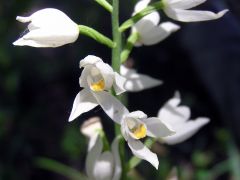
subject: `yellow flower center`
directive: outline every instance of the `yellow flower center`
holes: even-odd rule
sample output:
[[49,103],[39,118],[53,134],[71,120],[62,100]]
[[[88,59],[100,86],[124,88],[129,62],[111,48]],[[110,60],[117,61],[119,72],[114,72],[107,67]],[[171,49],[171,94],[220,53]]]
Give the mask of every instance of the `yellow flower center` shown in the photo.
[[92,90],[97,92],[102,91],[103,91],[105,87],[105,83],[103,79],[100,80],[96,82],[91,83],[91,88]]
[[139,125],[135,128],[131,130],[136,139],[140,139],[145,137],[147,132],[147,131],[146,127],[142,124]]

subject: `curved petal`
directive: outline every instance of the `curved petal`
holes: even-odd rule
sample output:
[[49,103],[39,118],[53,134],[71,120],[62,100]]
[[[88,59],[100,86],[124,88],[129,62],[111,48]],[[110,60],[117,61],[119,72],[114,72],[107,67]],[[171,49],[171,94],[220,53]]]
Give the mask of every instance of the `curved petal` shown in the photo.
[[118,95],[126,91],[124,87],[124,85],[126,81],[126,79],[122,76],[116,72],[114,72],[114,78],[115,76],[114,80],[115,78],[113,85],[115,91],[117,95]]
[[134,12],[138,12],[142,10],[147,7],[151,0],[141,0],[137,2],[134,8]]
[[112,86],[114,81],[114,73],[112,67],[107,64],[108,63],[101,62],[97,62],[96,64],[96,68],[100,71],[102,76],[103,76],[105,83],[105,90],[107,90],[111,89]]
[[121,163],[119,151],[119,142],[118,138],[115,138],[111,146],[112,152],[114,158],[115,166],[114,172],[112,180],[119,180],[121,176],[122,169],[121,167]]
[[146,119],[147,117],[147,116],[144,112],[140,111],[135,111],[130,113],[125,117],[129,117],[137,119]]
[[95,164],[94,167],[93,171],[94,177],[95,180],[112,180],[113,173],[114,167],[114,158],[112,153],[108,151],[106,151],[102,153]]
[[155,87],[162,84],[162,81],[159,80],[146,75],[137,73],[135,70],[126,68],[126,67],[122,65],[120,69],[121,74],[126,77],[126,81],[124,85],[124,87],[127,91],[132,92],[136,92],[151,88]]
[[121,123],[121,119],[122,120],[124,115],[128,114],[129,112],[125,106],[122,103],[109,93],[104,91],[100,91],[102,92],[91,92],[96,99],[99,104],[108,116],[114,121],[119,124]]
[[210,120],[207,118],[198,118],[194,121],[192,121],[192,120],[185,123],[181,126],[176,129],[176,134],[174,134],[174,135],[162,138],[164,142],[171,145],[180,143],[186,140],[195,134],[200,128],[208,123],[209,123]]
[[208,11],[189,10],[176,9],[170,8],[165,8],[164,11],[167,15],[169,17],[175,20],[185,22],[193,22],[204,21],[217,19],[223,16],[228,10],[226,9],[217,13],[215,13]]
[[175,24],[170,22],[165,22],[167,23],[162,23],[158,26],[153,27],[145,36],[141,36],[141,42],[145,45],[153,45],[158,43],[164,40],[165,39],[174,32],[181,28],[179,26]]
[[146,125],[147,129],[147,135],[151,137],[155,137],[157,138],[169,136],[175,134],[175,130],[174,132],[171,127],[170,126],[170,125],[164,123],[158,118],[153,117],[149,118],[140,120]]
[[103,146],[103,144],[101,138],[98,136],[96,136],[96,140],[94,145],[90,148],[86,158],[86,172],[88,176],[90,179],[94,179],[94,173],[93,175],[94,166],[96,163],[101,154]]
[[72,109],[70,116],[68,121],[72,121],[82,114],[88,111],[89,111],[94,108],[98,105],[97,101],[95,99],[89,91],[85,89],[84,89],[80,91],[75,98]]
[[17,16],[16,19],[18,21],[24,23],[30,22],[31,21],[31,17],[27,17]]
[[129,138],[128,140],[128,144],[131,150],[134,155],[141,159],[143,159],[147,161],[153,165],[157,170],[158,168],[159,163],[157,155],[149,150],[141,141],[132,139],[133,138]]
[[170,0],[167,2],[168,6],[170,6],[171,8],[178,9],[189,9],[197,6],[205,2],[207,0]]
[[89,85],[87,80],[89,75],[90,75],[90,70],[92,66],[86,66],[82,71],[81,76],[79,78],[79,83],[80,87],[82,87],[90,89]]
[[179,92],[176,92],[173,98],[172,98],[159,110],[158,114],[158,118],[160,118],[163,123],[165,123],[169,124],[173,127],[179,126],[180,125],[187,121],[190,117],[190,111],[189,107],[185,106],[178,106],[178,105],[180,102],[181,101]]
[[13,45],[18,46],[26,46],[37,47],[41,48],[39,47],[49,47],[49,45],[43,42],[38,42],[34,40],[26,40],[22,38],[20,38],[14,42],[13,41]]
[[79,67],[81,68],[86,66],[87,65],[93,65],[97,63],[98,62],[102,62],[102,59],[96,56],[92,55],[89,55],[84,58],[85,59],[80,60]]

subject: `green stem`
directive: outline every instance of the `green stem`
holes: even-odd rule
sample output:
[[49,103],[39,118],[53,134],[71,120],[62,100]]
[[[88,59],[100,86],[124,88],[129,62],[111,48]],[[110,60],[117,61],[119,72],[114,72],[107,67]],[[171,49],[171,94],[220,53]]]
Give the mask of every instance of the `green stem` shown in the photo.
[[90,37],[98,42],[107,46],[111,48],[114,48],[115,47],[115,43],[112,40],[100,33],[94,29],[87,26],[82,25],[78,25],[80,33],[81,34],[85,35],[89,37]]
[[105,9],[111,13],[112,13],[113,9],[111,5],[112,4],[110,4],[105,0],[95,0],[98,4],[105,8]]
[[136,32],[132,32],[130,36],[128,37],[127,42],[122,52],[121,53],[121,63],[123,63],[128,59],[129,55],[131,52],[135,43],[136,43],[139,38],[139,34]]
[[145,16],[153,12],[164,8],[164,4],[163,1],[159,1],[154,3],[153,3],[148,6],[133,16],[129,19],[124,22],[120,27],[119,29],[121,33],[122,32],[131,27],[138,21],[144,17]]
[[81,179],[82,180],[86,180],[87,178],[85,176],[75,169],[72,168],[66,165],[51,159],[46,158],[42,157],[41,158],[37,158],[35,162],[38,167],[47,170],[52,171],[56,173],[60,174],[66,177],[71,180],[77,180]]

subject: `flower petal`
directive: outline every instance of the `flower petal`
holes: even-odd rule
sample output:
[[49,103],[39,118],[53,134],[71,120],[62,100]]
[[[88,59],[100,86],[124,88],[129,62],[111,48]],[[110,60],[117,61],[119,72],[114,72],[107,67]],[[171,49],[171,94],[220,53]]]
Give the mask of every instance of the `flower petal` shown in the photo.
[[142,36],[140,41],[145,45],[153,45],[158,43],[162,41],[168,37],[171,34],[176,31],[180,29],[180,26],[177,25],[173,23],[169,22],[164,22],[166,23],[162,23],[158,26],[155,26],[150,30],[149,31],[146,35]]
[[98,68],[101,73],[102,77],[103,76],[105,83],[105,90],[107,90],[111,89],[112,86],[114,81],[114,73],[112,67],[107,64],[108,63],[101,62],[97,62],[96,64],[96,68]]
[[111,146],[112,151],[114,158],[115,163],[115,167],[113,176],[112,180],[119,180],[121,176],[122,169],[121,167],[121,163],[119,151],[119,142],[118,138],[115,138]]
[[197,119],[193,121],[193,120],[187,122],[183,124],[176,129],[176,134],[174,134],[174,135],[162,138],[164,142],[171,145],[180,143],[186,140],[195,134],[200,128],[208,123],[209,123],[210,120],[207,118],[197,118]]
[[22,38],[20,38],[14,42],[13,41],[13,45],[18,46],[25,46],[40,47],[49,47],[49,45],[42,42],[38,42],[34,40],[26,40]]
[[95,141],[95,144],[91,147],[93,148],[90,148],[86,158],[86,170],[87,174],[90,179],[94,179],[94,173],[93,175],[94,167],[97,161],[100,156],[102,151],[103,145],[101,138],[98,136],[97,135],[93,141]]
[[128,144],[131,150],[134,155],[141,159],[143,159],[147,161],[153,165],[157,170],[158,168],[159,163],[157,155],[149,150],[141,141],[132,139],[133,138],[129,138],[128,140]]
[[147,129],[147,135],[151,137],[156,137],[156,138],[169,136],[174,134],[175,133],[170,126],[170,125],[167,124],[162,122],[159,118],[152,117],[150,118],[140,120],[146,125]]
[[95,180],[111,180],[113,175],[114,165],[114,158],[112,153],[108,151],[106,151],[102,153],[95,164],[94,167],[93,171],[94,177]]
[[31,17],[27,17],[17,16],[16,19],[18,21],[24,23],[30,22],[31,21]]
[[97,101],[95,99],[89,91],[85,89],[84,89],[80,91],[75,98],[73,105],[73,106],[69,119],[69,121],[72,121],[83,113],[89,111],[94,108],[98,105]]
[[207,0],[168,0],[167,3],[169,7],[176,9],[189,9],[197,6],[205,2]]
[[108,116],[114,121],[119,124],[121,123],[121,119],[122,120],[124,115],[129,113],[129,112],[125,106],[118,100],[108,92],[102,91],[100,92],[91,92],[96,99],[99,104]]
[[168,7],[164,9],[164,11],[167,15],[169,17],[175,20],[185,22],[191,22],[204,21],[217,19],[223,16],[228,10],[226,9],[221,11],[217,13],[215,13],[208,11],[189,10],[175,9]]
[[128,117],[138,119],[142,119],[145,118],[143,119],[147,118],[147,116],[144,112],[140,111],[135,111],[130,113],[126,116]]
[[190,117],[190,111],[189,107],[185,106],[178,106],[180,102],[181,101],[179,92],[175,92],[175,94],[173,98],[172,98],[159,110],[158,115],[158,116],[164,124],[165,123],[169,124],[173,127],[179,126],[180,125],[187,121]]
[[98,62],[102,62],[102,59],[96,56],[92,55],[89,55],[87,56],[83,59],[81,60],[79,64],[80,68],[85,67],[87,65],[93,65],[97,63]]
[[151,0],[140,0],[139,2],[138,0],[138,4],[137,2],[134,8],[134,12],[138,12],[142,10],[147,7]]
[[114,75],[115,79],[113,85],[115,91],[117,95],[118,95],[126,91],[124,87],[126,80],[124,77],[119,74],[115,72]]
[[126,67],[122,65],[120,69],[121,74],[126,77],[126,81],[124,85],[124,87],[127,91],[131,92],[135,92],[142,91],[142,90],[151,88],[162,84],[162,81],[159,80],[146,75],[140,74],[135,71],[136,70],[126,68]]

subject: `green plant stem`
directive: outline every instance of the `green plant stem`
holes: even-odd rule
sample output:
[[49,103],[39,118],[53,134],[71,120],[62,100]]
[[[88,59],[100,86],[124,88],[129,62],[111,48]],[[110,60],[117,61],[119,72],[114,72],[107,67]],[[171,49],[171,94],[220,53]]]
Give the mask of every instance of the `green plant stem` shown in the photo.
[[112,4],[110,4],[105,0],[95,0],[98,4],[105,8],[105,9],[111,13],[112,13],[113,9],[111,5]]
[[37,166],[43,169],[55,172],[56,173],[60,174],[66,177],[71,180],[79,180],[79,179],[83,180],[87,180],[87,178],[82,174],[78,171],[64,164],[63,164],[51,159],[40,157],[42,158],[37,158],[35,162]]
[[142,18],[147,15],[153,12],[164,8],[164,3],[162,1],[158,1],[158,2],[153,3],[149,5],[145,8],[139,12],[137,13],[129,19],[124,22],[120,27],[119,29],[121,33],[122,32],[129,28]]
[[81,34],[85,35],[89,37],[90,37],[98,42],[107,46],[111,48],[114,48],[115,47],[115,43],[109,38],[100,33],[94,29],[87,26],[82,25],[78,25],[80,33]]
[[132,32],[130,36],[128,37],[127,42],[122,52],[121,53],[121,63],[123,63],[128,59],[129,55],[131,52],[135,43],[136,43],[139,38],[139,34],[136,32]]

